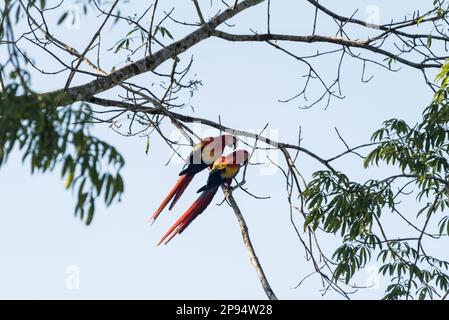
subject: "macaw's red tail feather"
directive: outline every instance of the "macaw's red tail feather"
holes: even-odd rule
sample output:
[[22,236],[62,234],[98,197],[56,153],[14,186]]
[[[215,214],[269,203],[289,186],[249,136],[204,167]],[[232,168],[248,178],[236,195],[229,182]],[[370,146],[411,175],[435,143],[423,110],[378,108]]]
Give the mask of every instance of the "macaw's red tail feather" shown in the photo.
[[204,191],[200,196],[189,208],[175,223],[161,239],[158,244],[159,245],[162,243],[167,244],[176,234],[180,234],[196,217],[204,211],[211,202],[213,198],[216,193],[218,188],[215,188],[210,190]]
[[169,210],[173,210],[172,209],[179,199],[184,192],[185,190],[192,180],[194,175],[188,174],[183,176],[184,178],[179,184],[172,201],[169,207]]
[[[184,176],[180,176],[180,177],[175,185],[163,201],[159,207],[150,219],[151,223],[155,223],[154,222],[158,217],[163,210],[171,200],[175,198],[176,200],[177,201],[188,185],[191,181],[193,177],[192,175],[182,175]],[[170,207],[171,208],[174,204],[173,202]]]

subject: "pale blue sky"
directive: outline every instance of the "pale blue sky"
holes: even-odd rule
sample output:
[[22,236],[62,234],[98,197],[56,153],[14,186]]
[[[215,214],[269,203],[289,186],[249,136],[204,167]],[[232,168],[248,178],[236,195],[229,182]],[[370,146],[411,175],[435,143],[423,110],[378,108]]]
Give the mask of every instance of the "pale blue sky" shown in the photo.
[[[179,237],[164,247],[156,247],[156,242],[195,197],[194,191],[186,192],[173,214],[165,212],[151,228],[146,222],[177,178],[181,165],[163,166],[170,155],[170,149],[156,135],[152,136],[150,154],[145,154],[146,137],[124,138],[103,125],[94,129],[102,137],[117,147],[127,160],[124,175],[126,191],[121,202],[110,207],[98,209],[92,225],[88,227],[72,216],[75,200],[64,188],[59,173],[31,176],[28,164],[19,163],[20,155],[15,153],[0,173],[0,298],[173,298],[184,299],[207,298],[265,299],[264,294],[242,244],[239,227],[232,211],[228,206],[211,206]],[[224,124],[237,128],[259,130],[268,122],[282,141],[296,142],[298,126],[302,126],[303,146],[323,156],[333,155],[345,149],[332,129],[336,126],[351,145],[365,142],[386,118],[399,117],[415,123],[432,95],[418,72],[405,67],[398,74],[371,67],[367,71],[376,75],[368,85],[360,82],[361,64],[348,59],[344,64],[343,85],[345,100],[333,100],[326,112],[321,105],[309,110],[298,109],[303,103],[280,104],[276,99],[290,97],[301,88],[305,66],[263,44],[231,43],[209,38],[182,56],[186,61],[193,53],[195,61],[193,71],[204,84],[191,100],[196,109],[195,115],[217,119],[219,113]],[[261,175],[258,167],[250,167],[246,185],[257,195],[272,195],[270,200],[256,200],[241,192],[236,192],[235,196],[247,221],[256,251],[274,290],[280,299],[321,298],[319,277],[308,279],[299,289],[292,289],[300,279],[313,271],[290,223],[283,176],[279,171],[272,175]],[[312,12],[304,0],[285,6],[283,1],[272,1],[272,32],[310,34]],[[338,1],[338,11],[348,16],[359,7],[358,17],[365,20],[368,7],[373,5],[379,8],[381,23],[404,14],[403,7],[424,8],[432,1]],[[100,22],[91,16],[82,20],[79,29],[62,28],[55,33],[82,51]],[[239,26],[237,31],[248,32],[248,27],[264,32],[266,5],[250,9],[232,22]],[[40,92],[62,87],[68,74],[49,78],[34,73],[33,87]],[[337,169],[348,172],[354,180],[367,176],[359,159],[336,162]],[[187,20],[194,17],[192,1],[168,1],[167,7],[176,2],[175,16]],[[104,50],[110,47],[129,30],[114,28],[103,35]],[[67,269],[74,265],[80,272],[80,289],[67,289]],[[331,79],[335,76],[336,58],[319,61],[318,68]],[[301,155],[298,165],[306,177],[320,166]],[[301,54],[329,47],[322,45],[289,45]],[[359,294],[358,298],[380,298],[384,292],[380,289],[367,290]],[[106,54],[102,63],[106,70],[124,58]],[[37,51],[32,51],[39,62],[47,68],[55,67]],[[150,83],[155,77],[145,75],[137,77],[141,86]],[[192,191],[206,180],[206,172],[194,180]],[[133,1],[125,7],[139,13],[140,2]],[[363,286],[369,274],[363,272],[355,278]],[[177,38],[184,32],[178,26],[170,30]],[[337,244],[333,237],[327,236],[325,242],[331,247]],[[330,24],[325,24],[317,33],[326,34]],[[85,83],[87,77],[77,77],[73,83]],[[382,176],[388,174],[388,169],[373,170]],[[336,293],[329,293],[326,298],[337,298]],[[220,202],[222,197],[219,193],[213,202]],[[395,232],[395,226],[387,226],[388,231]],[[337,7],[330,1],[323,1],[327,5]],[[207,10],[209,1],[201,1]],[[311,95],[321,93],[315,90]]]

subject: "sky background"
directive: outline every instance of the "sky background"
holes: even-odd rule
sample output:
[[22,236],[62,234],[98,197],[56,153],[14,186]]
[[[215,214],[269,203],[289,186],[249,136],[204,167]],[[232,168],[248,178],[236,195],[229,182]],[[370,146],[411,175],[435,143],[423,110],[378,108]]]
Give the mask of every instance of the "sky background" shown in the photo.
[[[97,134],[118,148],[127,161],[124,169],[125,191],[121,201],[108,208],[98,207],[92,226],[87,227],[73,215],[75,199],[65,188],[59,172],[30,175],[29,163],[20,164],[21,155],[15,152],[0,172],[0,298],[47,298],[70,299],[90,298],[185,299],[266,299],[242,242],[239,226],[230,207],[212,205],[181,235],[166,246],[156,247],[156,242],[196,196],[195,191],[208,177],[205,172],[194,180],[191,190],[186,192],[173,213],[165,212],[152,227],[147,221],[176,180],[181,167],[179,162],[164,166],[170,155],[170,150],[157,135],[151,137],[150,154],[145,154],[146,137],[124,138],[101,124],[94,129]],[[268,135],[279,140],[296,143],[299,125],[302,129],[303,146],[326,158],[346,149],[334,134],[336,126],[350,145],[365,143],[385,119],[396,117],[415,123],[432,96],[418,71],[404,67],[400,72],[392,73],[370,66],[366,72],[375,76],[367,85],[360,82],[362,63],[348,59],[344,62],[342,80],[344,100],[333,100],[326,111],[322,104],[308,110],[298,109],[305,104],[299,100],[284,105],[277,100],[287,98],[302,89],[305,68],[289,57],[263,44],[226,42],[218,39],[208,39],[181,56],[185,61],[194,56],[192,71],[204,84],[189,102],[195,107],[195,115],[217,120],[220,113],[222,123],[235,128],[259,130],[269,123]],[[322,298],[319,277],[307,279],[298,289],[292,288],[313,270],[291,224],[282,173],[271,166],[250,167],[246,186],[257,195],[271,195],[270,200],[257,200],[237,190],[235,197],[247,221],[255,249],[273,289],[280,299]],[[366,19],[378,11],[380,22],[384,23],[420,8],[429,8],[431,1],[372,1],[353,1],[323,2],[343,15],[350,15],[358,8],[357,18]],[[310,35],[313,10],[304,0],[287,5],[282,1],[272,1],[272,32]],[[78,28],[56,27],[55,23],[59,16],[72,2],[66,0],[57,15],[49,16],[55,34],[82,51],[101,22],[92,15],[82,18]],[[263,4],[248,10],[230,22],[238,24],[232,31],[248,33],[250,27],[261,32],[265,31],[265,12],[267,7]],[[102,67],[109,69],[114,65],[123,65],[123,56],[115,56],[106,51],[129,29],[108,27],[103,37]],[[49,77],[34,73],[33,89],[43,92],[63,87],[67,74]],[[367,176],[360,159],[349,158],[334,164],[356,181]],[[176,2],[175,16],[188,22],[195,18],[192,1],[166,1],[167,9]],[[338,57],[316,60],[316,66],[330,81],[335,77]],[[333,47],[326,45],[288,44],[287,46],[302,55]],[[301,154],[298,165],[306,177],[320,166]],[[380,298],[386,281],[381,278],[379,287],[358,293],[357,298]],[[354,279],[363,286],[372,278],[377,266],[373,260],[367,272],[363,271]],[[56,67],[40,51],[29,49],[42,66],[51,69]],[[130,12],[142,12],[142,2],[133,1],[121,8]],[[152,83],[155,77],[146,73],[135,80],[143,85]],[[319,34],[330,34],[332,23],[323,21],[318,30]],[[170,30],[176,39],[189,30],[173,25]],[[325,236],[323,241],[330,247],[338,245],[336,237]],[[205,12],[216,13],[209,6],[209,1],[201,1]],[[373,171],[381,176],[387,175],[391,169],[383,168]],[[87,77],[77,76],[73,84],[87,82]],[[321,94],[321,88],[313,87],[310,96]],[[340,298],[337,294],[330,292],[323,298]],[[223,196],[218,193],[213,203],[221,202]],[[271,154],[272,158],[282,161],[280,154]],[[214,131],[202,131],[203,135],[214,135]],[[386,228],[399,233],[394,224]],[[409,209],[412,215],[414,207],[412,202]],[[114,97],[113,92],[102,96]],[[190,108],[181,111],[190,114]],[[303,221],[296,216],[298,225]],[[174,135],[167,126],[167,132]]]

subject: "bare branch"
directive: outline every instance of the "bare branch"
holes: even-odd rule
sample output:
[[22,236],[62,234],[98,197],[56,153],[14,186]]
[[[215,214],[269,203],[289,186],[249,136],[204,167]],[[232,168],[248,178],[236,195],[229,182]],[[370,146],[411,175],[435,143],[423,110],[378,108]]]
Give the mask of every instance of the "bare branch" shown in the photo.
[[222,189],[225,197],[234,211],[240,226],[241,231],[244,244],[248,252],[252,264],[255,269],[258,276],[261,284],[267,296],[271,300],[278,300],[270,285],[267,279],[262,267],[256,254],[253,246],[248,232],[248,228],[245,220],[234,198],[233,198],[231,190],[223,185]]

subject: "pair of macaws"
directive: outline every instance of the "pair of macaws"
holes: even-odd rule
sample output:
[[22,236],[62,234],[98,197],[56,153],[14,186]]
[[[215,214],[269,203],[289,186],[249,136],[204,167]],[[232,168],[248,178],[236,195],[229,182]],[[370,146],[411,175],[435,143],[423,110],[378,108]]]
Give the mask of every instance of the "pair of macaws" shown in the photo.
[[249,158],[249,153],[245,150],[236,150],[226,156],[222,156],[226,145],[235,149],[237,145],[237,140],[235,136],[228,134],[224,134],[216,137],[208,137],[201,140],[193,149],[187,160],[187,167],[180,172],[178,181],[153,215],[151,219],[153,223],[171,200],[169,210],[172,209],[196,174],[209,167],[211,168],[206,184],[197,191],[202,193],[199,197],[175,223],[162,238],[157,245],[162,243],[166,244],[177,234],[183,232],[192,221],[208,207],[221,184],[225,184],[229,186],[233,178],[238,174],[240,167],[248,162]]

